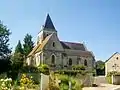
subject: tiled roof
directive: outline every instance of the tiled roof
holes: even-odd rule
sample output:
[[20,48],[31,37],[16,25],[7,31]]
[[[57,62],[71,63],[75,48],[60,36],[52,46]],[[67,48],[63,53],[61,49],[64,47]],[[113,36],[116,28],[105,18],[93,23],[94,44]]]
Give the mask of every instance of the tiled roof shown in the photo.
[[52,35],[52,34],[48,36],[47,36],[43,42],[42,44],[39,44],[33,48],[33,49],[28,56],[28,57],[35,54],[36,53],[42,50]]
[[86,50],[83,44],[79,43],[68,42],[60,41],[64,49],[66,49],[79,50],[86,51]]
[[47,16],[44,26],[44,29],[48,28],[46,29],[51,29],[55,30],[55,28],[51,19],[48,13]]
[[41,44],[37,44],[39,45],[35,46],[29,54],[28,57],[34,54],[35,52]]
[[47,36],[43,42],[38,48],[35,52],[37,53],[38,52],[43,49],[46,44],[50,38],[53,34],[49,34],[51,35]]
[[65,51],[67,55],[78,56],[85,56],[85,57],[89,56],[93,56],[94,57],[93,53],[89,51],[85,51],[77,50],[65,49]]

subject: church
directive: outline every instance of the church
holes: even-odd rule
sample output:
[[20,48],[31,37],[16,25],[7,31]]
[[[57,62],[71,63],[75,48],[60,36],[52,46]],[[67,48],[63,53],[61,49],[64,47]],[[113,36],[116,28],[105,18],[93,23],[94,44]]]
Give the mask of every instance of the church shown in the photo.
[[73,42],[68,42],[59,40],[58,33],[51,19],[49,14],[48,13],[45,22],[40,31],[38,34],[36,43],[33,49],[29,54],[26,61],[27,65],[39,66],[41,64],[46,64],[52,69],[58,70],[59,69],[72,69],[70,68],[74,65],[83,65],[87,67],[88,69],[92,69],[94,66],[95,58],[92,52],[88,50],[87,50],[86,46],[82,43],[78,42],[77,43]]

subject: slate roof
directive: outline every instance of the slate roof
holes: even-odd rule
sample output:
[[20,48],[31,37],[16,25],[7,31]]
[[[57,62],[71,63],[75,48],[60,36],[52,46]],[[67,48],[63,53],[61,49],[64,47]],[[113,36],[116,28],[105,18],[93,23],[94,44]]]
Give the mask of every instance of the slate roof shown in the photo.
[[72,56],[84,56],[85,57],[94,56],[92,52],[88,51],[84,51],[76,50],[65,50],[66,54]]
[[51,29],[55,30],[55,28],[51,19],[48,13],[47,16],[45,23],[43,27],[45,29]]
[[86,51],[85,46],[83,44],[79,43],[68,42],[60,41],[60,42],[65,50],[66,49],[79,50]]

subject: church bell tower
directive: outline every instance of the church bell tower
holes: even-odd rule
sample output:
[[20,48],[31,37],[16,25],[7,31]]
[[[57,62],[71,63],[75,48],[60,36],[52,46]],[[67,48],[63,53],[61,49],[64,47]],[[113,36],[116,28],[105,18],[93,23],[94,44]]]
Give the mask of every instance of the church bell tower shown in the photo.
[[53,33],[56,33],[57,36],[57,32],[50,17],[48,13],[44,24],[41,29],[41,30],[38,35],[37,40],[37,44],[40,43],[41,44],[47,36],[48,36]]

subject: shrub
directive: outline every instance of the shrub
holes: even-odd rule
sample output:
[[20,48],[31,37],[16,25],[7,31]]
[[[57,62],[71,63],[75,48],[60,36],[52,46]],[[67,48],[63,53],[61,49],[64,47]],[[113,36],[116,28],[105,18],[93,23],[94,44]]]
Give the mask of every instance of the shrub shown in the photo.
[[49,86],[49,90],[60,90],[59,86],[56,85],[52,82],[50,82]]
[[0,90],[11,90],[12,88],[12,79],[11,78],[7,78],[5,79],[1,79],[0,82]]
[[20,85],[22,90],[23,90],[27,88],[32,88],[34,82],[32,81],[32,77],[27,77],[26,74],[23,74],[20,80]]
[[39,72],[41,72],[47,75],[49,75],[49,66],[45,64],[43,64],[39,66],[38,67]]
[[20,72],[29,73],[27,72],[32,73],[38,73],[39,71],[37,67],[33,66],[24,66],[21,70]]
[[74,70],[85,70],[86,67],[83,65],[73,65],[72,68]]
[[109,84],[112,84],[112,77],[111,76],[107,76],[106,79]]

